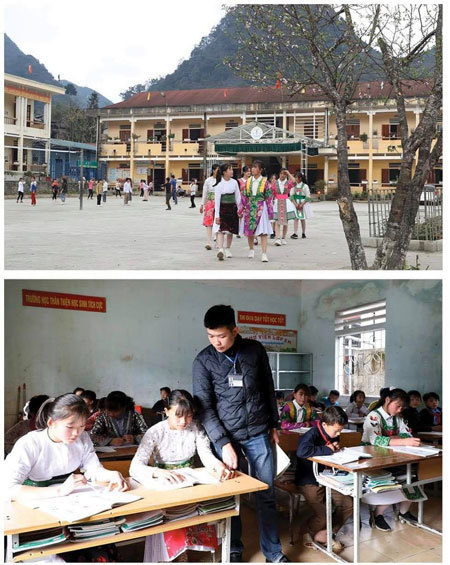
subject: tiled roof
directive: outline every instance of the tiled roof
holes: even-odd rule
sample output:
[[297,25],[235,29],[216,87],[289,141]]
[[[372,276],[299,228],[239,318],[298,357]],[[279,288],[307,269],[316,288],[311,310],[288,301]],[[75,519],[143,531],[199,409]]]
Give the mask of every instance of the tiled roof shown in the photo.
[[[288,94],[285,89],[277,89],[273,87],[250,87],[186,90],[175,91],[151,91],[148,99],[149,92],[141,92],[124,101],[104,107],[103,109],[116,108],[135,108],[188,106],[192,105],[272,103],[325,100],[326,98],[319,87],[310,86],[292,95]],[[393,98],[392,84],[384,81],[373,81],[369,82],[361,82],[356,89],[356,99],[364,99]],[[406,95],[411,97],[418,96],[427,96],[430,91],[430,83],[418,81],[407,81],[405,89]]]

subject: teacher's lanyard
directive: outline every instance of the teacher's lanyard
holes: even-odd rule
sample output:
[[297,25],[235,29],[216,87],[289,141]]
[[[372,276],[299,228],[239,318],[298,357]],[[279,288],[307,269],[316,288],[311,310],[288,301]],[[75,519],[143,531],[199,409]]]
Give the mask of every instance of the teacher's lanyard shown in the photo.
[[237,352],[234,358],[234,359],[230,357],[224,353],[224,355],[233,365],[233,373],[236,374],[236,362],[238,358],[238,352]]
[[233,364],[233,371],[228,374],[228,383],[229,387],[243,387],[243,377],[242,373],[237,373],[236,370],[236,363],[238,356],[238,352],[237,352],[234,358],[234,359],[225,354],[224,354],[227,359]]

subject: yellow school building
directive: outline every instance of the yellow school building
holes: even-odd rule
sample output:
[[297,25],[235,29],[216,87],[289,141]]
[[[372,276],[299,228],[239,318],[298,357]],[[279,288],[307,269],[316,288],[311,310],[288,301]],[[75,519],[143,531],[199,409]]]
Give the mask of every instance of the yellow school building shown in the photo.
[[[130,176],[135,183],[141,179],[154,180],[156,190],[163,184],[166,177],[173,173],[186,187],[194,177],[201,182],[213,163],[229,161],[239,177],[241,167],[256,158],[263,160],[268,174],[277,173],[283,165],[292,172],[300,168],[306,172],[310,186],[318,188],[324,182],[326,191],[337,187],[336,126],[331,103],[312,86],[292,96],[283,89],[244,87],[229,88],[139,93],[125,101],[96,110],[100,125],[99,162],[105,164],[109,183]],[[350,182],[353,192],[361,192],[370,187],[389,187],[396,183],[402,155],[399,122],[391,85],[380,81],[360,83],[357,89],[357,101],[351,107],[347,122]],[[427,85],[411,81],[406,104],[409,127],[414,129],[419,122],[428,94]],[[438,165],[430,174],[429,183],[442,184],[442,166]]]

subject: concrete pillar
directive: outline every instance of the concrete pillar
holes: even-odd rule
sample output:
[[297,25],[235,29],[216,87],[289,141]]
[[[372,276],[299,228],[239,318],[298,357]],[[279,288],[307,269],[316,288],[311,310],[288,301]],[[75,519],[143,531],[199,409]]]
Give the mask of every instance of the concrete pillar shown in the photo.
[[50,160],[51,156],[50,147],[50,140],[46,140],[45,143],[45,154],[46,172],[46,176],[50,176]]
[[45,130],[45,134],[49,139],[51,136],[51,99],[50,102],[46,103],[44,106],[44,116]]
[[368,169],[367,180],[368,182],[367,187],[372,189],[373,177],[373,116],[374,112],[370,111],[367,112],[369,119],[368,147],[369,148],[368,163]]
[[286,155],[282,155],[281,158],[281,166],[284,168],[286,168],[287,164],[287,159]]
[[[284,110],[283,113],[283,120],[282,122],[284,131],[285,130],[287,130],[287,121],[286,110]],[[283,134],[283,138],[287,137],[286,136],[286,134]],[[283,166],[285,166],[284,164]]]
[[133,140],[135,121],[132,117],[130,120],[131,125],[130,130],[130,177],[132,181],[133,183],[134,181],[134,173],[135,169],[134,156],[134,138]]
[[23,173],[23,146],[24,140],[23,135],[20,135],[18,139],[18,155],[17,159],[18,163],[18,172]]
[[170,164],[170,158],[169,160],[170,152],[170,140],[168,136],[169,136],[170,130],[170,118],[169,114],[166,114],[166,142],[165,163],[165,176],[166,178],[170,176],[170,170],[169,172]]
[[324,182],[325,180],[324,189],[324,193],[326,196],[328,188],[329,170],[329,158],[330,157],[326,156],[324,158]]

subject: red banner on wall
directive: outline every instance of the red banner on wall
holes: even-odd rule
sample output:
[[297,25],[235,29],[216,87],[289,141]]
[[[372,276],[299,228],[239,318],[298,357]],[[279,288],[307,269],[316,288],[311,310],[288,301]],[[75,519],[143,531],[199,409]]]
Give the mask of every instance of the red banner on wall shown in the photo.
[[78,310],[102,313],[106,313],[106,298],[73,294],[61,293],[22,289],[22,302],[24,306],[51,308],[73,310]]
[[286,326],[286,316],[283,314],[268,313],[252,312],[242,311],[238,311],[238,323],[247,324],[270,325]]

